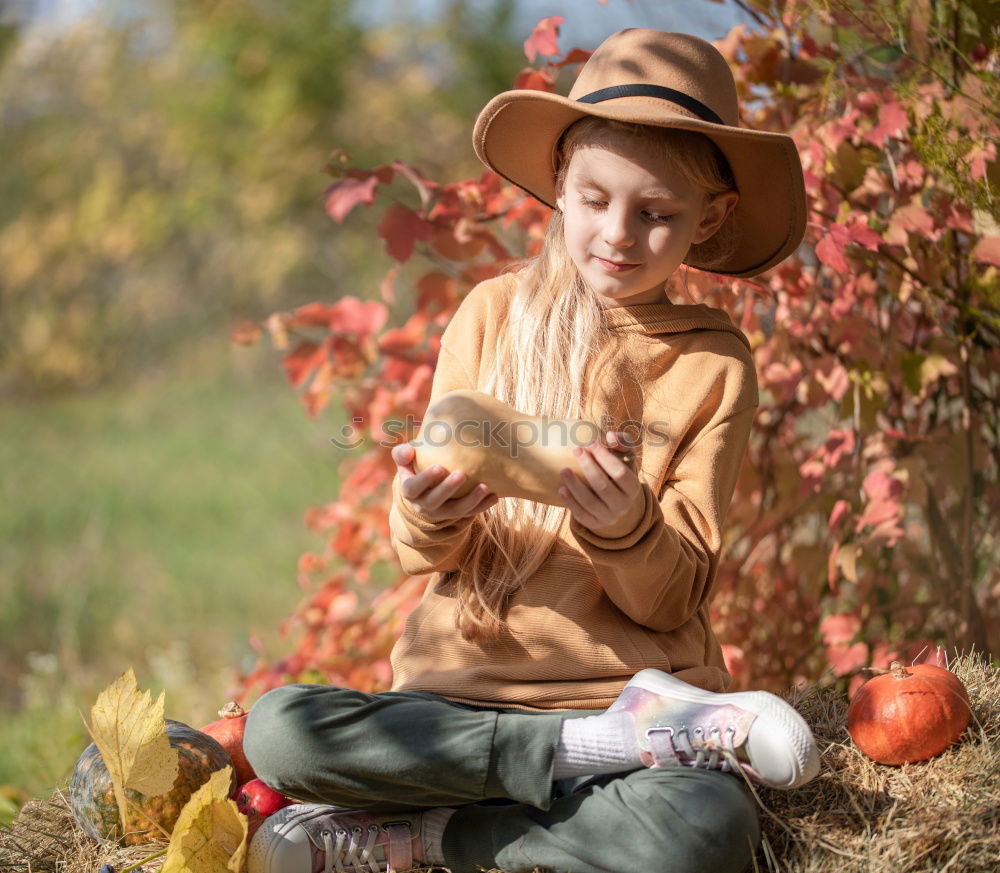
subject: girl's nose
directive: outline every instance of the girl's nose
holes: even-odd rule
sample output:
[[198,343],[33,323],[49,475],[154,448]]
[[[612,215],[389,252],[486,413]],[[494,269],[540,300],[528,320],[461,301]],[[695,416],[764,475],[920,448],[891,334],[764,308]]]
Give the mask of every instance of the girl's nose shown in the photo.
[[605,214],[605,220],[603,228],[604,241],[609,245],[617,247],[627,247],[633,244],[635,239],[630,219],[626,211],[621,209],[609,209]]

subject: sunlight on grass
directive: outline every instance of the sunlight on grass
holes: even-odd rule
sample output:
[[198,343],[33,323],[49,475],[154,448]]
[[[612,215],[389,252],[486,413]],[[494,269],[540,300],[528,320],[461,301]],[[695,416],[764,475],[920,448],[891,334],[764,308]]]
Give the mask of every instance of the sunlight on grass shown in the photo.
[[180,361],[168,371],[128,388],[7,407],[0,449],[2,509],[0,513],[0,692],[0,782],[43,797],[69,770],[86,741],[77,710],[87,711],[97,692],[131,664],[147,686],[167,688],[167,715],[197,726],[212,720],[230,693],[235,669],[255,660],[248,634],[257,634],[272,655],[285,650],[278,626],[300,600],[295,567],[300,553],[323,544],[302,522],[306,509],[336,496],[338,464],[344,459],[327,442],[339,422],[339,408],[311,422],[278,370],[276,353],[266,348],[230,348],[223,339]]

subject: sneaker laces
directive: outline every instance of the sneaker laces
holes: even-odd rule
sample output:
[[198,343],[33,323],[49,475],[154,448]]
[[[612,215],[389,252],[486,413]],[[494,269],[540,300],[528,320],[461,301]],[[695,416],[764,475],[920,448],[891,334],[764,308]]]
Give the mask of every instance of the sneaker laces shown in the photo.
[[671,726],[649,728],[645,734],[652,740],[651,734],[665,734],[664,738],[671,752],[680,764],[697,768],[719,770],[723,772],[738,771],[740,767],[734,742],[736,731],[734,727],[727,727],[724,737],[718,726],[714,726],[706,733],[703,727],[695,727],[692,731],[686,725],[676,729]]
[[358,873],[366,869],[373,873],[380,873],[380,867],[374,856],[377,837],[380,830],[379,825],[373,823],[367,827],[368,838],[364,845],[361,844],[365,831],[362,827],[338,828],[334,831],[326,828],[320,832],[325,854],[324,873],[347,873],[351,871]]

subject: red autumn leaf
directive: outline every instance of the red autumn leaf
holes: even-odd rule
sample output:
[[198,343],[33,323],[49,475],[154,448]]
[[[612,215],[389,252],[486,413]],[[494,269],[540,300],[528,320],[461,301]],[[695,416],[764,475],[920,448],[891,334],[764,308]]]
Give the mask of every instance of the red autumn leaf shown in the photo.
[[513,85],[514,89],[538,90],[553,93],[555,92],[555,78],[551,72],[547,69],[538,70],[531,68],[525,68],[516,77]]
[[467,261],[474,257],[482,251],[486,243],[486,238],[482,235],[470,235],[463,233],[463,229],[468,227],[468,223],[460,220],[453,228],[435,227],[431,237],[431,243],[433,250],[448,260],[457,261]]
[[369,363],[369,359],[357,343],[343,337],[330,335],[326,340],[324,346],[328,354],[328,358],[335,369],[336,377],[343,379],[350,379],[361,375]]
[[395,464],[385,453],[380,452],[376,454],[370,454],[358,460],[351,469],[350,473],[342,480],[341,487],[342,492],[354,494],[365,497],[376,493],[391,480],[395,473]]
[[301,574],[308,574],[324,570],[328,565],[327,559],[322,556],[310,552],[306,552],[301,555],[297,563],[297,571]]
[[352,591],[345,591],[332,599],[331,603],[327,607],[325,619],[327,624],[332,624],[343,620],[354,614],[358,605],[358,597],[356,593]]
[[867,496],[872,499],[887,499],[900,496],[903,492],[903,482],[881,470],[874,470],[865,477],[862,487]]
[[836,151],[843,142],[852,138],[857,132],[857,120],[861,114],[857,108],[852,107],[849,111],[845,110],[845,115],[827,125],[827,129],[822,136],[822,140],[831,151]]
[[871,228],[864,219],[855,216],[847,226],[847,230],[852,243],[863,247],[872,251],[877,251],[879,245],[882,241],[880,234]]
[[413,372],[418,364],[408,358],[388,356],[382,361],[382,366],[378,374],[378,383],[385,385],[403,385],[409,382]]
[[741,45],[743,36],[746,26],[742,24],[737,24],[730,28],[726,36],[723,39],[713,40],[713,44],[726,59],[731,62],[735,61]]
[[417,240],[425,241],[429,240],[434,228],[412,210],[400,204],[395,204],[386,210],[378,226],[378,235],[385,241],[388,254],[398,262],[404,263],[412,256]]
[[849,224],[832,224],[825,227],[823,239],[816,245],[816,256],[839,273],[851,273],[851,267],[844,254],[847,245],[855,244],[876,252],[882,239],[878,233],[870,228],[863,219],[853,218]]
[[455,281],[444,274],[436,271],[421,276],[416,285],[418,294],[416,305],[418,310],[436,309],[443,310],[448,309],[455,301]]
[[844,396],[850,385],[849,373],[839,360],[831,355],[826,357],[819,362],[814,371],[814,378],[826,393],[828,397],[838,401]]
[[861,628],[860,618],[856,615],[848,613],[835,613],[825,616],[820,623],[820,631],[824,642],[828,645],[848,643],[855,638]]
[[384,355],[400,357],[407,357],[410,352],[420,346],[423,338],[421,332],[402,327],[390,329],[380,336],[378,341],[379,351]]
[[838,499],[834,505],[828,520],[828,527],[831,532],[835,531],[842,520],[850,510],[850,505],[846,500]]
[[326,194],[326,211],[336,222],[342,223],[346,217],[358,204],[370,205],[374,202],[376,190],[380,180],[374,175],[370,175],[367,179],[345,178],[335,183],[328,188]]
[[723,644],[722,648],[724,660],[728,672],[736,679],[744,678],[747,672],[747,668],[745,654],[744,650],[738,646]]
[[417,367],[413,372],[410,380],[406,386],[399,394],[400,401],[424,410],[429,402],[434,370],[431,366],[426,364]]
[[524,50],[527,58],[533,62],[537,54],[548,56],[555,56],[560,54],[557,42],[559,34],[559,29],[565,19],[561,16],[552,16],[540,20],[536,25],[530,37],[524,42]]
[[980,239],[976,244],[972,251],[972,258],[977,261],[991,264],[995,266],[1000,266],[1000,236],[987,236]]
[[935,228],[934,216],[915,198],[909,203],[896,210],[890,219],[888,228],[885,234],[885,240],[894,245],[906,245],[908,241],[908,235],[912,233],[932,241],[936,240],[940,235],[940,231]]
[[977,143],[970,152],[965,155],[965,160],[969,165],[971,178],[976,181],[983,179],[987,171],[987,164],[996,160],[997,154],[997,148],[995,143],[991,143],[981,144]]
[[361,339],[373,335],[383,328],[389,316],[387,307],[382,302],[365,300],[352,296],[339,299],[331,308],[328,326],[330,330],[353,335]]
[[291,316],[290,325],[298,327],[320,327],[327,328],[333,316],[334,306],[317,302],[304,305],[295,309]]
[[831,645],[826,648],[826,658],[835,676],[847,675],[867,665],[869,649],[865,642],[859,642],[852,645]]
[[861,630],[861,622],[858,616],[846,612],[827,615],[821,622],[820,629],[826,648],[826,658],[835,675],[845,675],[865,665],[868,657],[868,647],[864,642],[851,643]]
[[863,489],[869,499],[862,514],[858,519],[855,526],[855,533],[861,533],[866,527],[870,527],[869,538],[873,540],[884,539],[889,546],[893,545],[903,533],[901,525],[902,506],[897,498],[903,493],[903,485],[901,481],[877,469],[867,475],[863,483]]
[[316,370],[309,387],[299,398],[305,407],[310,418],[316,419],[320,412],[330,401],[330,389],[335,377],[335,371],[333,365],[328,361],[324,361]]
[[845,228],[840,225],[831,225],[825,229],[823,237],[817,244],[815,250],[817,258],[834,269],[837,273],[850,273],[851,267],[844,254],[844,249],[849,240],[849,236]]
[[400,160],[395,160],[392,165],[393,169],[402,175],[415,186],[420,196],[422,207],[425,209],[440,187],[437,183],[427,179],[420,171]]
[[592,51],[574,48],[560,61],[552,65],[560,69],[568,65],[585,63],[593,53]]
[[907,130],[909,125],[909,119],[905,109],[899,102],[893,101],[883,105],[880,109],[878,124],[864,135],[865,140],[877,146],[882,146],[888,138],[900,139]]
[[292,386],[298,388],[303,384],[312,370],[325,360],[326,356],[325,351],[315,343],[309,342],[303,342],[298,345],[287,355],[282,359],[281,364]]

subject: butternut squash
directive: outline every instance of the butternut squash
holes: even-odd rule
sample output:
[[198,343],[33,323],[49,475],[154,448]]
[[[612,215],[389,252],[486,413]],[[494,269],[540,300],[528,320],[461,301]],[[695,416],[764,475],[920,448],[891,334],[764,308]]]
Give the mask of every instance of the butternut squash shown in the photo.
[[[568,420],[522,414],[509,405],[483,392],[461,389],[442,394],[428,408],[416,438],[411,443],[415,449],[414,469],[418,472],[437,463],[449,471],[463,470],[467,478],[452,496],[463,497],[482,481],[499,497],[520,497],[552,505],[564,505],[557,489],[563,484],[559,471],[568,466],[584,479],[583,471],[572,449],[595,440],[603,441],[604,434],[597,424],[584,420]],[[615,452],[631,469],[635,470],[635,456],[631,453]]]

